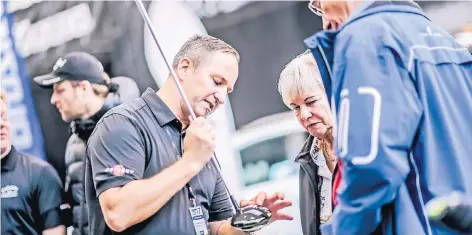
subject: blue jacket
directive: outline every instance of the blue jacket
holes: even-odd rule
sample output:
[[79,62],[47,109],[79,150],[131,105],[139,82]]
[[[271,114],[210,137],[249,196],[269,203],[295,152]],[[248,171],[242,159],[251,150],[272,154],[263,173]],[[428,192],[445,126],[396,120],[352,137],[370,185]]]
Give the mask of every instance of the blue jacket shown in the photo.
[[343,160],[342,179],[338,192],[338,204],[330,222],[320,228],[323,234],[421,234],[456,234],[440,224],[434,224],[427,220],[425,213],[425,204],[434,197],[446,194],[456,189],[472,197],[472,57],[468,50],[457,43],[450,34],[433,25],[414,2],[364,2],[338,31],[322,31],[305,40],[317,61],[335,117],[335,153]]

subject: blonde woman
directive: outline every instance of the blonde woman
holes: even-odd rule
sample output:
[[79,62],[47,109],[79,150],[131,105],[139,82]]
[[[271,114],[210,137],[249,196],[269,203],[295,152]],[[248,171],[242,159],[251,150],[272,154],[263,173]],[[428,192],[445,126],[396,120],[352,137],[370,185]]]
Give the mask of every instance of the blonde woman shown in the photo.
[[301,169],[299,174],[300,186],[300,211],[303,234],[321,234],[319,230],[320,225],[330,219],[332,213],[331,192],[332,175],[336,164],[336,159],[332,151],[333,136],[332,133],[332,118],[329,105],[316,63],[311,53],[306,52],[298,56],[288,63],[281,73],[278,83],[278,89],[283,101],[295,114],[299,122],[306,130],[309,134],[309,136],[296,160],[300,165]]

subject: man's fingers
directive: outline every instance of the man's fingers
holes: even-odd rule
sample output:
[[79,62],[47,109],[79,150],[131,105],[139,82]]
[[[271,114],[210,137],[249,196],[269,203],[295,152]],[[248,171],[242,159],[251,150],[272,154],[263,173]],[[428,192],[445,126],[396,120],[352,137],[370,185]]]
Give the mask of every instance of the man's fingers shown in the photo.
[[257,205],[261,206],[263,205],[265,200],[266,200],[267,196],[265,192],[261,192],[255,197],[255,201]]
[[283,213],[278,213],[275,217],[274,215],[274,220],[293,220],[293,217],[287,214]]
[[266,199],[264,204],[265,206],[269,206],[271,205],[278,200],[284,200],[285,197],[283,193],[279,192],[278,192],[274,194],[273,194],[267,198]]
[[249,200],[244,200],[240,201],[240,206],[242,207],[251,206],[249,205],[254,205],[256,204],[255,201]]
[[277,211],[290,206],[292,205],[292,202],[287,200],[281,200],[283,201],[279,201],[275,203],[270,207],[271,211]]
[[283,200],[285,199],[285,195],[281,192],[277,192],[276,194],[278,198],[278,199]]

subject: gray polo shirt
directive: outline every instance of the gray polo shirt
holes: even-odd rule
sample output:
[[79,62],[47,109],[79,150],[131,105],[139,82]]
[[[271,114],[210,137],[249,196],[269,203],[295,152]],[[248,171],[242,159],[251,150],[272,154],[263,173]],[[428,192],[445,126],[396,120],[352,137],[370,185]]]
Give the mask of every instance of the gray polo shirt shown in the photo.
[[[134,180],[150,178],[175,163],[182,154],[182,146],[181,124],[166,105],[152,89],[148,88],[144,94],[139,98],[114,108],[104,115],[98,123],[87,144],[87,159],[85,183],[87,204],[89,209],[89,220],[90,234],[109,234],[113,231],[108,228],[104,220],[98,200],[98,196],[108,189],[122,186]],[[146,220],[125,230],[126,234],[163,234],[196,235],[189,210],[190,204],[187,187],[178,192],[155,214]],[[232,207],[224,188],[222,180],[213,166],[207,165],[189,183],[193,190],[204,213],[205,218],[210,222],[223,220],[229,218],[233,215]]]

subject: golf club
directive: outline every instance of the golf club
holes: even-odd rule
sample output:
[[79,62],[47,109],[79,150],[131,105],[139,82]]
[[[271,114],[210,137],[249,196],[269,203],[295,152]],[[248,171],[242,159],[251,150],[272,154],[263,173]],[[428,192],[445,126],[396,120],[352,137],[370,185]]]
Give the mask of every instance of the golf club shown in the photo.
[[[226,184],[223,179],[221,172],[220,166],[215,154],[213,153],[211,160],[218,173],[222,177],[223,184],[232,204],[236,211],[236,215],[232,217],[231,223],[233,226],[238,228],[244,231],[251,232],[256,231],[260,229],[269,223],[271,215],[270,210],[264,207],[254,206],[250,206],[246,208],[241,209],[234,197],[229,190]],[[145,22],[148,27],[169,71],[174,79],[179,91],[190,114],[193,119],[196,119],[196,115],[192,109],[175,72],[171,65],[167,60],[163,51],[159,43],[153,26],[145,8],[141,0],[135,0],[138,8]]]

